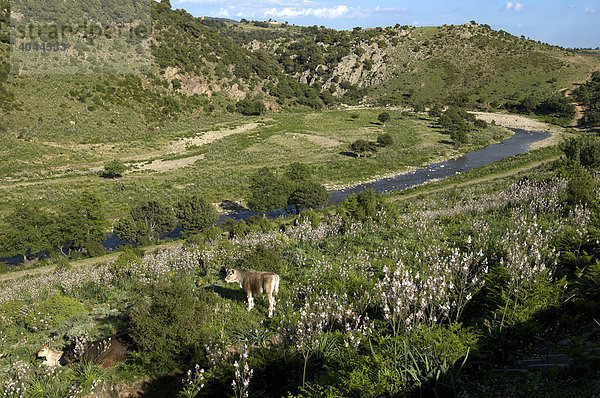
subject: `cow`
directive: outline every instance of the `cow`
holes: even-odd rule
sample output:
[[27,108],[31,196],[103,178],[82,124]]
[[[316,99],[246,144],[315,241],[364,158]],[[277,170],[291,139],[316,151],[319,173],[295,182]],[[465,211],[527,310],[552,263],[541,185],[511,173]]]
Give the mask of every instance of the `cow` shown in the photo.
[[58,351],[51,348],[45,343],[37,354],[38,357],[46,359],[44,364],[51,367],[62,366],[60,361],[64,353],[63,351]]
[[272,317],[279,289],[280,276],[271,272],[264,272],[239,269],[227,269],[225,281],[229,283],[239,282],[238,283],[242,289],[243,288],[247,295],[248,301],[248,311],[251,311],[254,306],[253,294],[266,294],[269,301],[269,317]]

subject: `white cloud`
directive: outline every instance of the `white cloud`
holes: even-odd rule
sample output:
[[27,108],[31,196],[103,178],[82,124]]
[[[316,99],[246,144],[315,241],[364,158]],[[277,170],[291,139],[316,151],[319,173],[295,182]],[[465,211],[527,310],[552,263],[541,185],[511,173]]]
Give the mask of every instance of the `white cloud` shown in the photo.
[[513,2],[511,1],[506,3],[505,8],[506,10],[510,10],[519,11],[523,9],[523,4],[518,2]]
[[332,19],[341,17],[347,15],[350,11],[349,7],[345,5],[341,5],[336,7],[309,8],[303,7],[294,7],[274,8],[268,9],[264,11],[264,16],[272,18],[295,18],[312,16],[318,18]]
[[593,14],[596,13],[597,10],[592,8],[585,8],[585,13]]
[[223,17],[230,17],[230,14],[228,10],[222,7],[221,7],[219,12],[218,15],[218,16]]

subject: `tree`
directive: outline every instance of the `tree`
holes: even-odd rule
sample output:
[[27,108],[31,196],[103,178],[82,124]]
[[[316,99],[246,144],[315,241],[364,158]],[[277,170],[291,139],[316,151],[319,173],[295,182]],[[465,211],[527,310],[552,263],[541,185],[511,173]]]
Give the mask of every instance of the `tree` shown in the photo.
[[110,178],[115,179],[113,178],[121,177],[124,172],[125,172],[127,168],[122,161],[116,159],[105,163],[103,172],[101,176],[106,178]]
[[145,222],[141,221],[136,222],[130,213],[122,218],[118,221],[114,228],[114,232],[120,239],[135,242],[136,244],[141,245],[149,243],[149,231],[148,227]]
[[383,133],[377,137],[377,141],[378,145],[382,147],[386,147],[392,145],[393,143],[393,137],[388,133]]
[[187,231],[194,233],[202,231],[218,220],[218,215],[217,211],[212,204],[201,195],[196,194],[182,197],[175,206],[175,212],[180,225]]
[[362,139],[358,139],[352,143],[350,147],[352,151],[360,155],[361,154],[367,152],[375,152],[377,151],[377,147],[375,143],[373,142]]
[[568,203],[572,205],[583,204],[590,206],[596,205],[598,200],[595,193],[596,183],[591,174],[584,168],[580,166],[576,166],[570,179],[567,187]]
[[39,253],[52,248],[51,240],[54,229],[53,217],[47,212],[35,206],[27,204],[20,205],[4,218],[5,223],[9,226],[4,230],[4,235],[0,237],[0,253],[4,256],[13,256],[18,255],[22,257],[24,262],[29,263],[31,257]]
[[260,212],[264,212],[268,210],[284,208],[287,204],[289,195],[293,188],[292,184],[285,176],[281,177],[274,175],[271,171],[266,168],[262,168],[254,175],[250,179],[250,183],[249,196],[247,200],[248,206],[253,210]]
[[565,154],[567,160],[571,165],[575,166],[579,165],[583,167],[595,168],[600,167],[600,138],[590,135],[586,135],[581,137],[567,139],[560,147]]
[[322,184],[310,181],[304,181],[297,185],[296,189],[291,194],[288,200],[288,204],[296,206],[298,208],[312,208],[325,205],[328,202],[330,194]]
[[56,225],[56,234],[54,238],[54,243],[62,250],[65,245],[70,249],[82,250],[89,242],[98,242],[104,240],[105,233],[108,226],[108,222],[105,215],[102,201],[94,194],[87,192],[83,192],[74,199],[61,207]]
[[383,112],[378,115],[378,120],[381,124],[385,125],[391,118],[390,114],[387,112]]
[[154,200],[152,200],[141,203],[131,210],[131,215],[135,223],[142,222],[147,226],[148,238],[154,241],[159,239],[164,234],[172,230],[176,225],[177,220],[172,209]]
[[243,99],[236,103],[236,108],[235,106],[236,111],[246,116],[257,116],[263,113],[266,109],[266,108],[263,102],[259,100],[255,100],[253,101],[249,99]]
[[302,182],[310,180],[312,176],[312,172],[309,166],[298,162],[296,162],[288,165],[285,172],[285,177],[287,177],[291,182],[296,183]]

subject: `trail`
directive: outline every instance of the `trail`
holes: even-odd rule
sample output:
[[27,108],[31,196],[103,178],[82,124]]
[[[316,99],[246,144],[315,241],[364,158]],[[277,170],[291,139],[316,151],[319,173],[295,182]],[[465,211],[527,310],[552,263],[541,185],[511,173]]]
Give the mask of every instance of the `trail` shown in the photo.
[[412,198],[423,195],[442,192],[451,189],[465,187],[507,177],[518,174],[522,172],[537,168],[542,165],[556,160],[560,158],[560,156],[555,156],[550,158],[546,159],[523,166],[501,173],[478,178],[455,184],[423,191],[422,191],[400,196],[392,197],[390,201],[398,201]]
[[600,71],[600,64],[590,71],[590,72],[585,80],[578,82],[574,82],[571,84],[571,88],[566,88],[559,91],[564,92],[566,97],[572,100],[575,107],[576,114],[570,126],[575,127],[579,126],[579,122],[583,119],[584,115],[584,110],[583,106],[579,103],[573,101],[574,91],[579,87],[592,79],[592,73]]
[[[56,268],[55,264],[41,267],[25,270],[11,272],[0,274],[0,283],[22,278],[23,278],[52,273]],[[120,253],[119,251],[105,255],[76,261],[70,263],[71,267],[78,268],[88,266],[92,266],[109,262],[109,261],[116,260]],[[153,253],[159,250],[162,250],[178,246],[184,244],[180,241],[175,242],[170,242],[154,246],[145,247],[145,253]]]

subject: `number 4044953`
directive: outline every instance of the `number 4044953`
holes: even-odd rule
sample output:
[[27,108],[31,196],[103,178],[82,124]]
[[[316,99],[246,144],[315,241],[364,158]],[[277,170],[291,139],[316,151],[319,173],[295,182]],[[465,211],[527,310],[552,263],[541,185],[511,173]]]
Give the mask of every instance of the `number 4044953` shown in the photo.
[[19,44],[18,49],[21,51],[65,51],[68,47],[67,43],[61,42],[24,42]]

